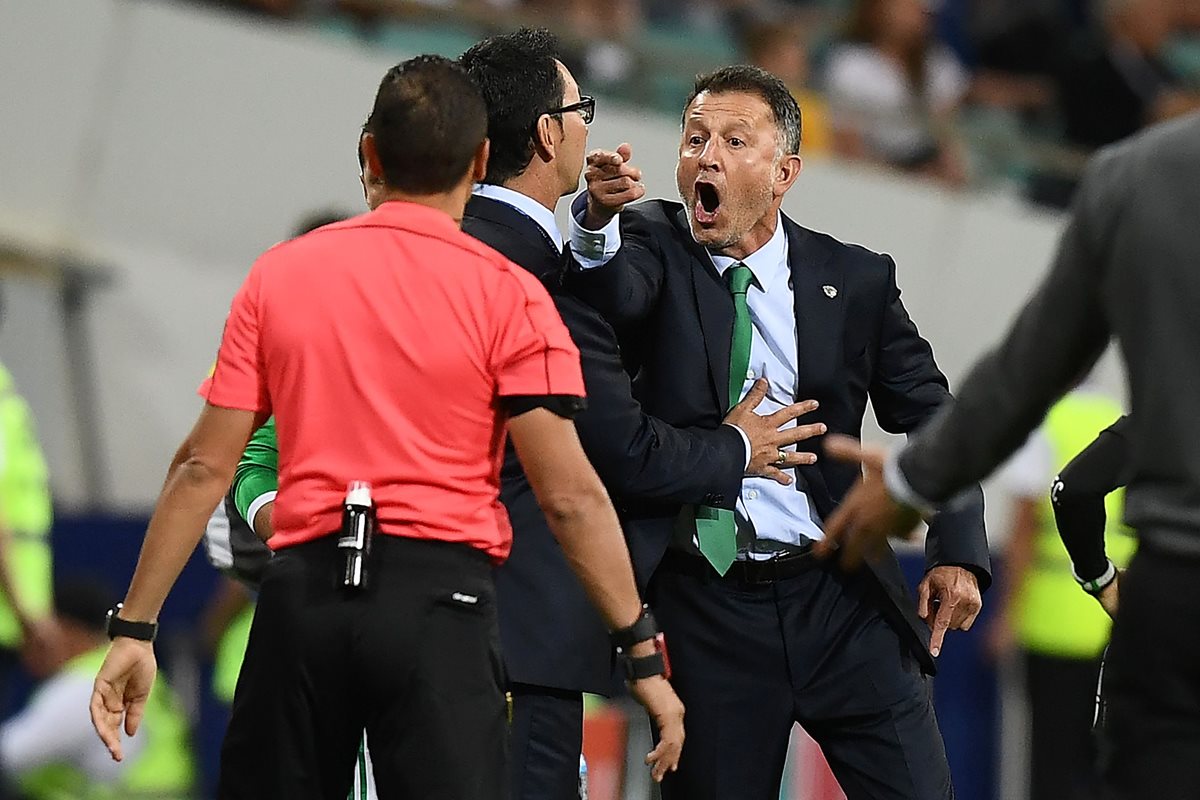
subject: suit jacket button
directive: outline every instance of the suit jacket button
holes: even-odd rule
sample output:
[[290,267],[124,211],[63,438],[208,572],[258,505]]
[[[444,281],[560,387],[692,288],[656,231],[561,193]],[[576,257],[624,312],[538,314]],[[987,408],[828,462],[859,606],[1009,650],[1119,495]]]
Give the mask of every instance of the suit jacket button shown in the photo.
[[721,493],[710,493],[705,498],[705,505],[718,505],[725,501],[724,495]]

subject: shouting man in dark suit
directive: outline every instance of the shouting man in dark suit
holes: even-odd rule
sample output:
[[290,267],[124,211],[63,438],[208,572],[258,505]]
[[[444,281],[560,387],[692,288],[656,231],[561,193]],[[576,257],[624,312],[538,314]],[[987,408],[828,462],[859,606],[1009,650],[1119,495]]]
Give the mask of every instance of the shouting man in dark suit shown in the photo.
[[[725,422],[700,430],[681,430],[646,415],[634,398],[613,330],[595,310],[557,287],[564,266],[575,261],[565,248],[553,212],[560,197],[577,190],[594,106],[556,56],[556,43],[547,32],[524,30],[487,39],[468,50],[459,60],[481,89],[488,108],[491,150],[486,176],[467,205],[462,229],[544,280],[580,353],[589,406],[575,418],[582,445],[614,500],[666,503],[724,502],[731,508],[744,473],[787,478],[772,464],[778,451],[814,434],[813,426],[780,428],[812,408],[811,404],[794,404],[761,418],[752,412],[764,394],[761,388],[728,413]],[[606,693],[612,685],[612,651],[603,626],[555,540],[511,445],[501,473],[501,496],[515,529],[511,557],[496,573],[501,640],[514,700],[511,733],[512,797],[522,800],[575,798],[582,736],[582,692]],[[609,235],[620,237],[614,222]]]
[[[662,506],[643,510],[625,529],[641,576],[653,569],[648,593],[671,644],[675,686],[688,710],[688,738],[678,772],[667,776],[662,789],[667,800],[765,800],[778,797],[790,730],[797,721],[818,741],[850,800],[941,800],[954,795],[927,683],[947,628],[968,629],[981,607],[980,593],[990,580],[979,489],[963,506],[932,521],[926,548],[928,567],[915,610],[890,549],[866,573],[846,574],[812,556],[812,544],[823,537],[823,524],[858,477],[857,469],[831,461],[800,463],[785,448],[776,455],[781,466],[798,465],[790,485],[749,477],[740,482],[735,512],[703,505],[678,507],[673,531],[664,533]],[[684,109],[676,182],[683,202],[651,201],[620,212],[621,247],[617,252],[604,233],[635,174],[624,154],[596,152],[589,156],[587,205],[575,204],[576,219],[595,233],[576,235],[580,256],[571,284],[618,329],[637,332],[640,366],[634,392],[647,412],[682,428],[713,428],[758,379],[769,382],[764,410],[812,397],[821,405],[815,416],[828,430],[858,437],[869,398],[885,431],[909,433],[948,399],[947,383],[899,298],[893,259],[806,229],[780,214],[782,199],[800,174],[800,109],[782,82],[762,70],[737,65],[700,78]]]

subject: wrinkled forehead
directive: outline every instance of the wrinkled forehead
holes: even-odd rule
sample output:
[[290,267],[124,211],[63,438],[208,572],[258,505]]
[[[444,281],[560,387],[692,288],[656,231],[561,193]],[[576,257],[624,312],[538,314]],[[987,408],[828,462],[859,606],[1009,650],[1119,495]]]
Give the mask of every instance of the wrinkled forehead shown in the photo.
[[697,95],[685,110],[683,122],[685,128],[690,126],[709,128],[738,126],[751,129],[768,131],[773,130],[775,123],[770,106],[756,93],[736,91],[712,92],[705,91]]

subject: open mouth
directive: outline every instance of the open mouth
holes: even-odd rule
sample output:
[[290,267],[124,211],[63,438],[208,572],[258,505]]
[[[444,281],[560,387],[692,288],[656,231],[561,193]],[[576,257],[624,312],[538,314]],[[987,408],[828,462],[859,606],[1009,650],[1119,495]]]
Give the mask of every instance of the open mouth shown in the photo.
[[703,225],[712,224],[716,219],[720,205],[720,197],[717,188],[712,184],[705,182],[696,182],[695,203],[694,215],[697,222]]

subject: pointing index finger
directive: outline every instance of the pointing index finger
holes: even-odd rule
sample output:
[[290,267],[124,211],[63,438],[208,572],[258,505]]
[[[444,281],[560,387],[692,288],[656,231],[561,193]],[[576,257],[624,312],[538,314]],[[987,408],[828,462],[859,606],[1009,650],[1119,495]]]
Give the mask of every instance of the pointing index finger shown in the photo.
[[587,155],[587,163],[589,166],[604,167],[602,166],[617,165],[623,163],[624,159],[617,153],[601,150],[595,150]]
[[954,603],[943,600],[937,604],[937,610],[932,628],[930,644],[930,652],[935,657],[939,656],[943,645],[945,635],[950,626],[954,611]]

